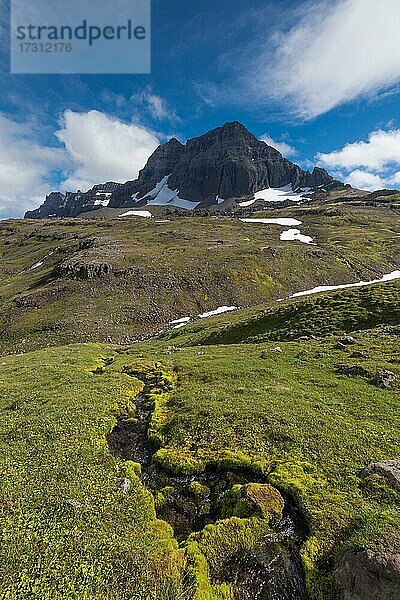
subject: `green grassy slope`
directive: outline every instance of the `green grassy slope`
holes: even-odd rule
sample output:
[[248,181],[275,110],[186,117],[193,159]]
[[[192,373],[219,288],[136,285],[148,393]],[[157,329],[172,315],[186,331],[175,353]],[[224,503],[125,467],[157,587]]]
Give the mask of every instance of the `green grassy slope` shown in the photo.
[[[336,592],[328,574],[346,550],[367,548],[398,553],[400,549],[400,528],[399,493],[393,490],[379,477],[360,478],[360,471],[371,462],[398,457],[400,429],[399,386],[391,391],[379,389],[362,377],[347,377],[337,373],[335,364],[360,365],[372,373],[385,368],[400,376],[398,335],[374,331],[356,333],[356,343],[350,350],[365,353],[366,358],[351,358],[350,354],[336,348],[336,338],[280,343],[278,353],[275,344],[218,345],[176,349],[166,348],[166,360],[171,360],[178,374],[179,386],[167,410],[162,432],[165,447],[160,456],[161,463],[185,469],[185,465],[197,464],[199,470],[210,464],[227,464],[253,456],[254,462],[266,460],[270,469],[269,482],[296,498],[310,526],[310,537],[303,548],[303,560],[307,573],[309,589],[312,598],[336,598]],[[160,346],[152,343],[146,353],[160,356]],[[138,350],[131,349],[124,357],[133,356]]]
[[[179,598],[184,559],[168,527],[156,521],[153,501],[134,477],[130,493],[123,495],[119,484],[125,475],[124,464],[111,456],[104,438],[141,384],[121,372],[161,361],[167,370],[175,369],[178,383],[168,404],[160,405],[152,426],[153,435],[163,443],[155,458],[159,463],[180,472],[200,472],[210,464],[262,465],[269,482],[296,499],[310,527],[310,536],[301,552],[312,599],[338,598],[328,574],[346,548],[370,548],[400,552],[399,493],[388,487],[383,479],[375,476],[362,480],[358,473],[368,462],[397,457],[400,423],[398,386],[391,391],[378,389],[363,378],[339,375],[334,368],[337,363],[360,364],[371,372],[387,367],[400,376],[397,336],[376,330],[358,334],[354,349],[369,352],[366,359],[351,359],[349,355],[335,348],[335,338],[280,343],[281,352],[275,352],[276,344],[217,345],[172,350],[161,340],[141,344],[113,353],[112,349],[91,345],[49,349],[16,357],[4,357],[0,366],[0,392],[2,397],[0,462],[3,476],[1,495],[3,539],[7,539],[0,562],[4,598],[63,598],[67,589],[69,598]],[[107,367],[100,359],[112,355],[115,361]],[[91,373],[100,365],[104,367],[102,376]],[[69,500],[79,501],[80,509],[70,505]],[[210,595],[213,600],[226,597]]]
[[[375,278],[400,267],[400,242],[397,212],[389,207],[332,207],[324,205],[267,211],[256,216],[293,217],[303,221],[302,232],[314,236],[317,246],[280,241],[281,226],[242,223],[237,219],[223,217],[204,219],[194,217],[178,218],[166,223],[137,218],[99,221],[90,219],[7,222],[0,223],[0,344],[4,352],[21,351],[52,345],[83,341],[126,343],[163,328],[168,321],[181,316],[192,315],[224,305],[253,306],[320,284],[344,283]],[[109,265],[111,274],[90,279],[70,278],[65,268],[78,265]],[[38,268],[30,268],[42,262]]]
[[[378,476],[360,477],[360,470],[370,462],[398,458],[400,434],[399,281],[278,302],[273,300],[316,285],[371,279],[400,267],[400,232],[396,212],[390,208],[339,206],[296,207],[274,213],[304,220],[303,232],[315,236],[317,247],[279,241],[280,227],[246,224],[234,219],[179,218],[167,223],[140,220],[118,221],[0,222],[0,473],[0,598],[6,600],[232,600],[232,587],[209,579],[207,559],[219,563],[218,538],[228,547],[251,542],[255,529],[262,536],[266,525],[252,518],[215,525],[179,546],[169,525],[157,518],[156,503],[131,465],[111,455],[106,437],[122,414],[135,419],[134,397],[143,387],[138,374],[154,370],[168,374],[168,393],[158,390],[149,434],[158,444],[153,464],[176,474],[197,476],[205,470],[245,468],[295,500],[308,524],[309,536],[300,550],[311,600],[338,600],[338,592],[330,574],[346,550],[366,548],[400,553],[400,495]],[[246,310],[201,321],[148,341],[121,346],[171,320],[224,304],[247,306]],[[340,363],[360,366],[371,373],[387,368],[398,376],[393,390],[381,390],[366,378],[340,375],[335,367]],[[110,264],[111,273],[94,279],[70,279],[64,268],[78,264]],[[346,351],[336,346],[342,332],[351,332],[357,342]],[[124,494],[121,484],[127,476],[132,486]],[[74,342],[104,342],[65,345]]]
[[132,486],[127,495],[121,492],[121,482],[125,476],[124,464],[111,457],[105,436],[114,424],[117,415],[125,409],[142,385],[138,380],[115,372],[100,377],[90,372],[102,363],[98,357],[107,356],[108,349],[95,346],[73,346],[66,348],[46,350],[20,357],[6,357],[0,364],[0,454],[1,487],[0,516],[1,530],[0,561],[0,597],[8,600],[105,599],[178,599],[184,558],[172,536],[172,529],[163,522],[157,521],[151,496],[131,473]]
[[310,296],[294,298],[281,302],[272,303],[269,307],[257,308],[198,321],[181,329],[176,329],[164,335],[164,339],[179,345],[248,343],[271,340],[282,341],[296,340],[301,337],[323,337],[334,333],[349,332],[372,328],[382,324],[393,325],[400,323],[400,281],[395,281],[358,288],[326,292]]

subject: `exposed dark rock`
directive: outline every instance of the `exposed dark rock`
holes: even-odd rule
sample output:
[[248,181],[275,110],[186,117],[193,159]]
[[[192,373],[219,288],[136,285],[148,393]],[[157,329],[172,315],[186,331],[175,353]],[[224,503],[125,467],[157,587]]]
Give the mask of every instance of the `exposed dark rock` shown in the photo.
[[79,251],[81,251],[89,249],[96,247],[98,240],[94,239],[86,239],[88,240],[83,240],[79,242],[79,248],[78,246]]
[[336,347],[336,349],[342,350],[346,352],[348,351],[346,350],[348,350],[346,345],[339,341],[338,341],[335,347]]
[[262,251],[265,256],[272,257],[276,258],[278,256],[279,252],[277,248],[273,247],[264,247]]
[[356,351],[350,354],[350,358],[355,358],[368,359],[369,357],[369,356],[368,352],[364,351]]
[[356,377],[357,376],[362,377],[368,379],[378,387],[382,389],[386,389],[388,390],[392,389],[394,384],[396,381],[396,376],[393,372],[385,370],[380,370],[374,375],[362,367],[357,365],[351,366],[346,365],[342,364],[337,364],[339,365],[335,365],[337,372],[343,375]]
[[352,345],[356,343],[356,341],[352,336],[346,335],[339,340],[339,341],[341,344],[346,345]]
[[372,379],[373,375],[362,367],[360,366],[349,366],[340,364],[335,366],[338,373],[348,376],[358,376],[363,377],[367,379]]
[[384,333],[391,335],[400,335],[400,325],[396,325],[394,326],[388,327],[383,330]]
[[37,302],[34,298],[29,297],[25,297],[23,298],[19,298],[15,299],[15,303],[18,308],[28,308],[26,309],[38,308],[39,306]]
[[396,381],[396,376],[393,372],[386,370],[381,370],[376,373],[374,380],[375,384],[380,388],[385,389],[391,389]]
[[348,376],[359,376],[368,379],[378,387],[384,389],[390,390],[393,386],[396,381],[396,376],[393,372],[385,370],[380,370],[374,375],[363,368],[363,367],[355,365],[356,366],[348,366],[343,364],[335,365],[335,367],[338,373]]
[[400,555],[373,552],[369,550],[357,552],[349,552],[344,556],[340,565],[334,573],[334,577],[341,587],[341,600],[398,600],[400,597]]
[[113,182],[109,182],[94,186],[92,189],[84,193],[80,191],[75,193],[67,191],[64,195],[60,192],[53,192],[46,196],[45,202],[36,210],[26,212],[25,218],[30,219],[37,219],[53,217],[75,217],[83,213],[102,208],[103,204],[108,203],[111,195],[121,184]]
[[105,263],[81,263],[77,262],[70,264],[64,264],[57,267],[56,274],[59,277],[68,277],[74,279],[80,279],[84,280],[100,278],[108,276],[112,273],[112,265]]
[[368,465],[360,474],[363,478],[373,474],[382,476],[386,478],[392,487],[396,489],[400,490],[400,460],[385,460],[387,461],[382,461]]

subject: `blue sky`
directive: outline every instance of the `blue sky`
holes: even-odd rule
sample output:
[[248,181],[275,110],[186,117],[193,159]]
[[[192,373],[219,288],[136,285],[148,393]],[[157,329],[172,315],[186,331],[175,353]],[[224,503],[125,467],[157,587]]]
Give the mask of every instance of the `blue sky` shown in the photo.
[[96,183],[111,179],[122,181],[134,178],[156,145],[174,135],[183,141],[230,120],[240,120],[255,134],[277,147],[289,158],[304,167],[320,164],[336,176],[362,188],[400,187],[400,43],[397,38],[400,27],[400,3],[396,0],[314,0],[305,2],[288,0],[263,1],[259,0],[152,0],[152,75],[10,75],[7,42],[8,1],[3,1],[0,15],[1,51],[0,70],[0,217],[19,216],[27,209],[36,206],[51,189],[84,189]]

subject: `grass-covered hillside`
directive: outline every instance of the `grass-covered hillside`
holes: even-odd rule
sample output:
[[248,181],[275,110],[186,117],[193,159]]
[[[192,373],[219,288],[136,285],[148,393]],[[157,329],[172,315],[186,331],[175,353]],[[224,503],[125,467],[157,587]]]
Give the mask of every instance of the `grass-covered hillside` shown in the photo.
[[142,386],[141,382],[115,371],[100,378],[92,372],[113,352],[109,348],[82,345],[45,350],[19,357],[7,357],[0,363],[0,446],[1,494],[0,597],[9,600],[44,599],[63,599],[178,598],[184,558],[173,537],[172,530],[166,523],[157,520],[152,498],[133,473],[129,474],[131,485],[127,495],[120,486],[127,474],[127,467],[112,457],[105,438],[121,412],[132,410],[130,402]]
[[[391,391],[377,388],[367,377],[342,375],[336,365],[361,365],[368,374],[386,368],[399,376],[398,333],[394,328],[358,332],[349,351],[337,348],[337,336],[293,342],[272,342],[184,347],[172,346],[161,339],[125,348],[96,345],[74,345],[3,358],[0,367],[0,462],[2,474],[1,507],[2,538],[0,572],[2,598],[175,599],[217,600],[239,598],[223,563],[223,556],[256,552],[269,520],[233,507],[233,484],[228,505],[218,499],[216,513],[206,513],[203,525],[212,524],[182,540],[179,547],[172,530],[159,516],[178,527],[174,489],[165,472],[186,487],[178,507],[193,511],[199,496],[203,505],[210,491],[204,483],[203,473],[245,469],[250,480],[265,481],[297,504],[308,528],[299,551],[311,599],[331,600],[339,597],[331,573],[347,549],[369,549],[400,552],[400,495],[379,476],[360,477],[360,471],[369,463],[398,456],[400,426],[398,383]],[[154,379],[151,397],[154,405],[148,434],[155,452],[150,473],[114,452],[106,440],[121,414],[128,424],[139,418],[133,400],[151,373]]]
[[[232,218],[178,218],[165,222],[137,219],[0,223],[1,256],[0,281],[2,330],[0,340],[0,600],[332,600],[342,598],[334,572],[349,550],[400,554],[400,490],[387,478],[363,469],[374,462],[399,459],[400,423],[400,284],[395,281],[292,298],[290,294],[319,285],[371,280],[400,268],[400,229],[395,211],[387,206],[294,207],[274,214],[302,220],[301,231],[315,238],[316,245],[280,241],[281,226],[240,222]],[[173,330],[167,322],[224,305],[236,305],[245,309],[193,322]],[[138,338],[163,329],[164,333],[140,342]],[[377,373],[389,384],[383,388]]]
[[319,338],[329,335],[370,329],[380,325],[397,325],[400,321],[400,282],[397,280],[368,286],[313,294],[305,297],[290,298],[283,301],[272,302],[268,305],[229,314],[217,319],[209,319],[205,322],[198,321],[181,329],[174,329],[163,337],[179,345],[248,343],[272,340],[283,341],[296,340],[304,338]]
[[83,341],[127,343],[164,328],[169,321],[184,315],[194,316],[222,305],[253,306],[322,284],[346,283],[374,279],[397,268],[400,262],[400,229],[397,209],[383,206],[333,206],[324,204],[280,210],[270,210],[256,215],[243,212],[242,217],[289,217],[303,222],[298,227],[304,234],[314,238],[315,246],[293,241],[280,241],[280,234],[289,227],[273,224],[244,223],[237,218],[224,217],[202,218],[145,219],[137,217],[114,219],[87,219],[36,221],[10,221],[0,223],[0,345],[4,352],[21,351],[52,345]]

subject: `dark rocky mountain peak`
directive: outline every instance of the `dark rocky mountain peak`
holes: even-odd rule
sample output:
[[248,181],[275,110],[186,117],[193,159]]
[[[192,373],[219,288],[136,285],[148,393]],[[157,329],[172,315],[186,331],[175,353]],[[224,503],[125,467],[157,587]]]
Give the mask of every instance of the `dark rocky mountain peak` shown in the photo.
[[121,184],[104,184],[113,187],[106,190],[94,188],[85,194],[68,194],[62,199],[58,192],[49,195],[44,203],[38,210],[27,213],[26,217],[37,218],[53,215],[58,216],[75,216],[81,212],[98,208],[100,194],[106,200],[102,205],[117,208],[141,207],[148,204],[172,206],[189,209],[204,208],[234,198],[252,198],[255,193],[268,188],[279,188],[290,185],[294,190],[305,188],[316,188],[332,184],[333,179],[324,169],[316,168],[311,172],[302,170],[299,166],[284,158],[280,152],[257,138],[238,121],[229,122],[183,144],[176,137],[159,146],[150,157],[136,180]]

